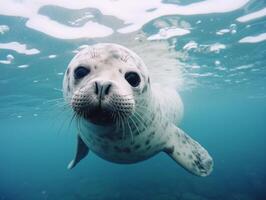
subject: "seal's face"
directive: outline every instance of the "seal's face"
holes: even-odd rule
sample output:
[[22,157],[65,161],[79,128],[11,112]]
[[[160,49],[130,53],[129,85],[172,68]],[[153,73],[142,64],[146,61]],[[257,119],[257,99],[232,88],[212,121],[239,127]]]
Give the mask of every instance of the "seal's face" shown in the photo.
[[130,116],[134,111],[136,107],[135,97],[141,95],[147,91],[148,85],[148,75],[146,67],[140,58],[134,53],[124,47],[113,44],[97,44],[87,48],[78,53],[71,61],[65,74],[63,86],[65,99],[71,106],[75,113],[79,116],[96,124],[107,124]]

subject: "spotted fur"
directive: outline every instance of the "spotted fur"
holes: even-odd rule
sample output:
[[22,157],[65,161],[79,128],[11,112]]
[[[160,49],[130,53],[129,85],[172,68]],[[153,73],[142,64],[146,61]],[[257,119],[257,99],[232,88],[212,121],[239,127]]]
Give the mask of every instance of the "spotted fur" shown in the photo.
[[[69,166],[70,169],[88,154],[84,149],[90,150],[106,160],[118,163],[135,163],[149,158],[162,151],[166,153],[183,167],[195,175],[204,176],[208,175],[212,170],[213,163],[212,159],[206,150],[183,131],[177,127],[183,115],[183,104],[178,94],[175,90],[152,84],[146,67],[142,60],[133,52],[126,48],[115,44],[97,44],[83,50],[76,55],[70,63],[66,72],[63,86],[65,99],[72,107],[77,114],[84,109],[85,104],[89,110],[94,106],[92,102],[96,101],[93,96],[93,81],[105,79],[111,82],[113,87],[110,95],[108,94],[105,101],[107,108],[112,107],[112,122],[103,124],[98,123],[101,118],[107,117],[102,114],[95,120],[91,119],[95,116],[85,115],[78,116],[78,137],[85,143],[79,142],[83,147],[78,147],[76,156]],[[87,66],[94,66],[92,75],[78,81],[73,78],[73,71],[78,65]],[[141,84],[136,88],[130,87],[123,76],[128,69],[137,71],[141,77]],[[78,156],[79,152],[85,152],[86,154]]]

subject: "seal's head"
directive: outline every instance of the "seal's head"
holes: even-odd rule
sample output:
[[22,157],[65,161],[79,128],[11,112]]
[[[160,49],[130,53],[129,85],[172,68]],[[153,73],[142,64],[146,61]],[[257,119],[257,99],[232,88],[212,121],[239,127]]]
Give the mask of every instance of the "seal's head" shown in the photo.
[[70,105],[77,115],[95,124],[109,124],[122,117],[128,117],[136,110],[136,97],[146,94],[149,88],[149,80],[147,68],[143,62],[135,53],[124,47],[116,44],[102,43],[87,47],[78,53],[71,61],[66,71],[63,84],[63,90],[65,99]]

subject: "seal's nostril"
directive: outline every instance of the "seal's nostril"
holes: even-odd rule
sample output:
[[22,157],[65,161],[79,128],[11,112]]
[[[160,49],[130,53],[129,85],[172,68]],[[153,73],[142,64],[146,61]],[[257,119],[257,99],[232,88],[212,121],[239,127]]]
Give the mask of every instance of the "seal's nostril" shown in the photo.
[[104,94],[107,95],[108,95],[109,92],[111,87],[111,84],[108,84],[104,86]]
[[99,85],[96,81],[95,83],[95,94],[98,95],[99,91],[99,87],[98,89]]

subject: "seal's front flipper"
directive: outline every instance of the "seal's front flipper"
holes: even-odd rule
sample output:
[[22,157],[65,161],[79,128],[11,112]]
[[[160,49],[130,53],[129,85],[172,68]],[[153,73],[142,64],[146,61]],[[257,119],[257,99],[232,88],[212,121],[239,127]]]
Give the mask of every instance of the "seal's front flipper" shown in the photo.
[[195,141],[190,137],[183,131],[177,127],[173,126],[171,129],[171,133],[173,129],[173,133],[170,134],[171,136],[164,150],[164,151],[178,163],[187,170],[192,173],[199,176],[206,176],[210,174],[212,170],[213,166],[213,161],[211,157],[207,151],[197,142]]
[[74,158],[68,165],[68,169],[72,169],[73,168],[77,165],[79,161],[83,159],[88,153],[89,152],[89,148],[87,146],[80,137],[78,134],[77,141],[77,146],[76,153]]

